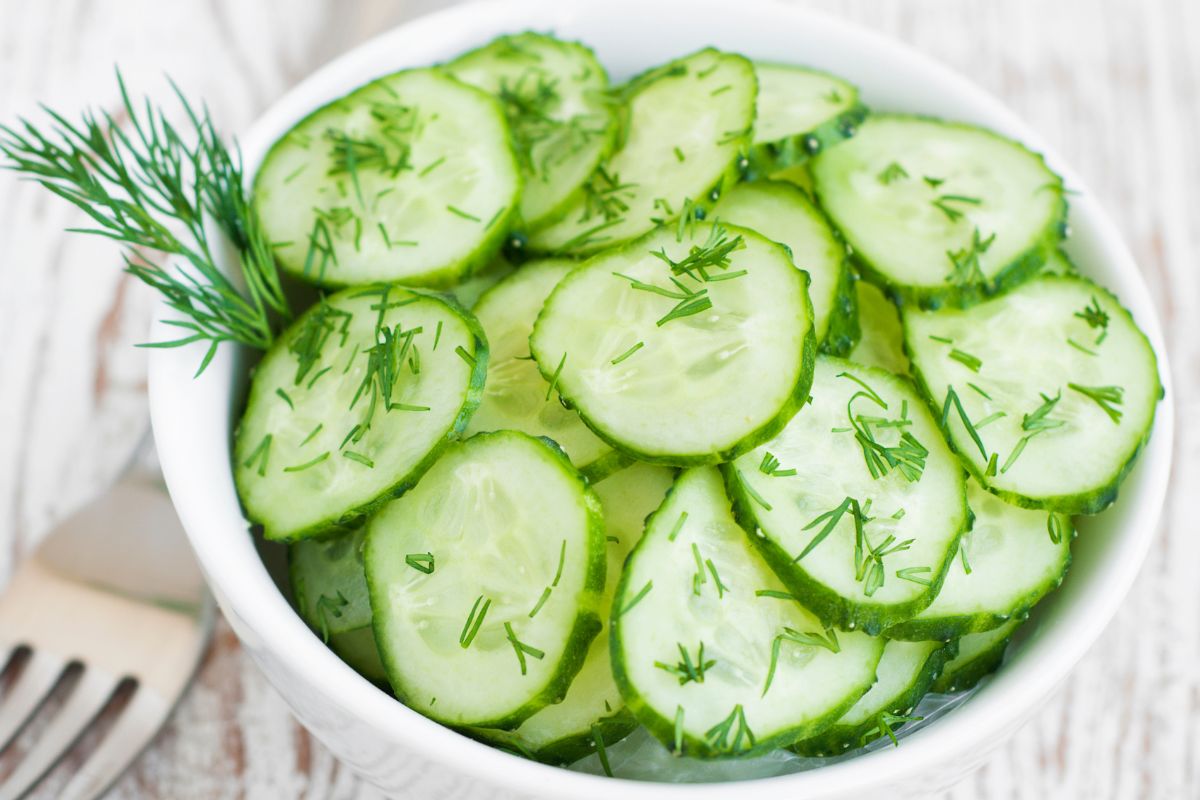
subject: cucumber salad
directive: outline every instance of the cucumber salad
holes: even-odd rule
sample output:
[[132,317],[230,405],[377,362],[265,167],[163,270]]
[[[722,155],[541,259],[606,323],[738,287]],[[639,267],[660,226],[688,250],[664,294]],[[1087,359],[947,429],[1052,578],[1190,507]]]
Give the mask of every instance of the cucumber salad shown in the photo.
[[[291,591],[298,613],[349,666],[415,711],[478,740],[531,759],[610,775],[677,779],[721,779],[715,761],[757,758],[804,765],[898,742],[928,715],[1002,666],[1006,646],[1034,607],[1067,577],[1077,518],[1109,507],[1150,433],[1162,391],[1152,347],[1120,300],[1064,255],[1068,191],[1040,155],[994,132],[960,122],[867,109],[851,82],[819,71],[706,48],[615,84],[587,46],[534,32],[504,36],[446,63],[387,74],[310,113],[275,142],[251,180],[196,112],[199,143],[190,151],[164,122],[139,129],[144,157],[92,154],[133,200],[107,195],[103,179],[73,191],[68,149],[39,148],[37,135],[4,129],[3,152],[20,168],[88,209],[110,235],[184,257],[198,276],[186,282],[149,262],[130,260],[130,270],[168,295],[187,343],[224,341],[262,348],[233,440],[233,474],[248,520],[289,553]],[[244,289],[211,268],[205,216],[214,217],[240,257]],[[201,244],[191,247],[123,210],[158,202]],[[172,192],[180,161],[195,169],[196,195]],[[74,144],[82,149],[100,142],[85,125]]]

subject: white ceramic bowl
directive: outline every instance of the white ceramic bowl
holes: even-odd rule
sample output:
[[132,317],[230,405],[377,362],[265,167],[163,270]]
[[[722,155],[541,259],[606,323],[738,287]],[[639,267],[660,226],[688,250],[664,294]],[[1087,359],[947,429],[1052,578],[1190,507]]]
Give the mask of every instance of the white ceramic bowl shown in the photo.
[[[1167,394],[1159,409],[1154,435],[1111,510],[1082,524],[1072,571],[1063,587],[1045,602],[1032,629],[994,680],[946,717],[906,738],[902,745],[812,771],[737,786],[757,798],[861,797],[870,789],[887,788],[909,797],[945,787],[974,768],[1028,718],[1097,638],[1128,591],[1157,526],[1170,466],[1174,417],[1169,373],[1159,323],[1139,271],[1114,227],[1075,174],[999,102],[949,70],[902,45],[839,21],[779,4],[718,0],[614,0],[578,4],[564,0],[516,0],[459,6],[409,23],[369,42],[316,72],[272,107],[242,139],[248,170],[253,170],[271,142],[308,111],[383,73],[442,61],[500,34],[534,28],[591,44],[615,80],[709,44],[755,57],[812,65],[840,74],[859,85],[868,106],[938,115],[987,125],[1043,152],[1073,190],[1069,250],[1084,271],[1117,292],[1154,344]],[[612,798],[727,798],[732,786],[717,784],[670,785],[612,781],[521,760],[463,737],[412,712],[357,675],[321,644],[288,605],[260,560],[239,507],[230,469],[230,438],[244,383],[243,356],[226,347],[199,380],[191,378],[201,355],[200,349],[152,350],[150,377],[151,411],[163,468],[174,502],[217,599],[244,646],[307,728],[364,778],[396,796],[419,798]],[[170,330],[158,329],[155,338],[170,338]]]

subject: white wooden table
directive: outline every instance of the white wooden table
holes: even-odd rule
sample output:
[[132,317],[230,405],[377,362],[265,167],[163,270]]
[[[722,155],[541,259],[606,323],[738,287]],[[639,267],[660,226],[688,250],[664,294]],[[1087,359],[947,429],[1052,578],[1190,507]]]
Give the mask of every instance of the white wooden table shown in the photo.
[[[816,0],[806,3],[912,43],[997,93],[1071,161],[1113,215],[1139,261],[1162,315],[1173,364],[1179,416],[1176,468],[1160,537],[1120,614],[1067,683],[1028,727],[950,794],[952,798],[1199,798],[1200,789],[1200,536],[1193,503],[1200,486],[1200,154],[1200,1],[1188,0]],[[144,354],[131,346],[145,337],[152,302],[147,291],[119,271],[118,250],[104,241],[60,233],[82,216],[34,186],[0,175],[0,583],[52,523],[107,483],[137,438],[146,417]],[[219,125],[234,133],[312,69],[369,36],[444,3],[434,0],[172,0],[0,0],[0,121],[35,112],[38,100],[60,109],[116,108],[114,61],[135,89],[166,98],[165,71],[191,96],[206,98]],[[221,627],[196,684],[161,737],[112,795],[117,798],[375,799],[301,728],[241,651],[229,628]],[[52,781],[36,796],[50,799],[61,782]]]

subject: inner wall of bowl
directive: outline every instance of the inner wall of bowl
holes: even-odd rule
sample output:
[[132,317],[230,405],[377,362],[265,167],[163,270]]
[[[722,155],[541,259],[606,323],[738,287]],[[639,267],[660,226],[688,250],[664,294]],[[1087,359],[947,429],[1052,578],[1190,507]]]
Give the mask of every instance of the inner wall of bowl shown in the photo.
[[[414,788],[411,780],[396,778],[394,760],[403,754],[410,778],[417,763],[537,795],[609,796],[613,784],[522,761],[466,740],[392,702],[338,661],[292,612],[270,578],[246,532],[229,469],[229,441],[241,400],[242,368],[231,349],[224,349],[199,381],[191,378],[201,353],[199,347],[152,352],[150,402],[166,478],[185,525],[224,610],[249,651],[307,725],[341,757],[381,786]],[[445,60],[498,34],[532,27],[590,43],[616,80],[702,46],[715,45],[759,58],[814,65],[843,75],[862,86],[864,101],[878,109],[902,109],[986,124],[1041,150],[1041,143],[995,101],[937,65],[888,40],[824,18],[777,5],[742,3],[734,14],[723,1],[611,0],[603,5],[533,0],[458,7],[388,33],[319,71],[272,107],[242,141],[251,174],[271,142],[311,109],[368,80],[397,69]],[[1105,624],[1141,562],[1161,505],[1171,445],[1171,396],[1169,386],[1152,442],[1126,483],[1117,506],[1083,526],[1072,572],[1062,589],[1044,603],[1038,625],[996,679],[954,714],[909,738],[902,752],[885,751],[813,772],[755,784],[763,796],[821,795],[839,790],[877,786],[957,758],[946,777],[963,772],[1020,721],[1068,670]],[[1086,193],[1072,199],[1074,236],[1067,248],[1085,273],[1116,290],[1162,354],[1161,335],[1145,287],[1114,229]],[[627,796],[665,797],[668,789],[623,783]],[[1066,174],[1068,185],[1079,190],[1082,184],[1051,155],[1050,164]],[[687,797],[722,796],[693,787]]]

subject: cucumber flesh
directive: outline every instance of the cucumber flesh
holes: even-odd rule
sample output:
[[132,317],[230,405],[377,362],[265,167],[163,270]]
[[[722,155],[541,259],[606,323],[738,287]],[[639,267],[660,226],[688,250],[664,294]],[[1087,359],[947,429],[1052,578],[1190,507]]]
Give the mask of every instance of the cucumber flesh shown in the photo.
[[952,389],[981,441],[976,444],[956,407],[952,407],[947,421],[950,440],[965,465],[984,487],[1013,504],[1074,514],[1099,512],[1114,500],[1120,484],[1149,435],[1162,390],[1153,349],[1128,312],[1110,292],[1081,277],[1045,275],[1001,297],[962,311],[923,312],[913,309],[904,314],[905,344],[922,390],[939,413]]
[[[479,402],[487,367],[487,345],[476,319],[450,299],[388,285],[352,288],[332,295],[312,307],[277,338],[254,372],[245,411],[235,434],[234,470],[239,493],[250,520],[263,525],[266,539],[293,541],[350,526],[381,503],[411,486],[436,458],[441,447],[460,434]],[[390,397],[384,397],[392,374]]]
[[856,291],[860,337],[848,358],[858,363],[882,368],[897,374],[906,375],[909,371],[909,361],[903,350],[903,330],[899,313],[895,306],[877,286],[861,280],[856,282]]
[[1012,635],[1023,620],[1013,619],[1001,626],[989,631],[965,635],[958,640],[958,654],[946,664],[941,675],[930,688],[933,693],[947,694],[972,689],[985,677],[993,672],[1000,666]]
[[[626,557],[641,537],[646,517],[661,503],[674,478],[672,470],[643,464],[636,464],[619,471],[594,486],[604,511],[607,546],[607,579],[600,613],[605,627],[592,643],[583,666],[568,690],[562,702],[548,706],[535,714],[510,733],[504,733],[499,743],[540,760],[562,765],[576,761],[597,749],[597,736],[607,746],[619,741],[636,727],[636,721],[626,708],[613,677],[607,626],[612,602]],[[494,731],[481,732],[485,738]]]
[[719,473],[711,467],[685,471],[647,524],[646,532],[627,562],[613,607],[613,666],[617,682],[631,710],[653,735],[674,752],[700,758],[747,755],[787,745],[820,731],[839,717],[870,688],[883,646],[882,640],[859,633],[833,633],[792,599],[754,550],[732,516]]
[[519,205],[520,223],[525,230],[534,230],[561,215],[610,149],[615,132],[615,118],[606,97],[608,82],[606,73],[589,48],[577,42],[568,42],[531,31],[499,38],[450,62],[444,68],[455,78],[496,96],[504,108],[522,171],[524,186]]
[[461,726],[513,727],[562,696],[582,665],[587,649],[600,628],[599,610],[605,579],[605,543],[599,502],[561,452],[550,443],[516,432],[483,433],[451,448],[410,492],[381,509],[368,524],[365,560],[376,637],[393,690],[411,708],[442,723]]
[[845,80],[821,71],[777,63],[754,62],[758,85],[757,111],[750,168],[757,174],[766,174],[803,163],[817,153],[853,135],[866,115],[866,109],[859,102],[857,88]]
[[837,304],[847,270],[845,249],[823,216],[799,188],[783,182],[757,181],[739,184],[724,194],[712,211],[713,218],[753,230],[769,239],[781,243],[789,249],[795,266],[808,274],[810,280],[808,289],[813,308],[814,330],[818,344],[824,343],[834,315],[844,310]]
[[957,653],[957,644],[930,641],[910,642],[888,640],[876,671],[876,681],[870,690],[833,726],[818,736],[798,743],[794,749],[802,755],[824,757],[837,755],[891,734],[908,722],[918,721],[911,714],[932,684],[940,675],[947,661]]
[[593,478],[603,477],[588,469],[593,466],[619,466],[619,460],[611,458],[612,448],[590,431],[575,412],[564,407],[552,394],[548,383],[530,357],[529,336],[545,301],[557,284],[576,267],[578,263],[565,259],[547,259],[527,263],[485,293],[475,307],[474,312],[486,332],[489,343],[489,364],[483,399],[467,429],[469,434],[480,431],[510,429],[551,438],[562,447],[577,467]]
[[297,609],[302,617],[344,661],[371,681],[387,682],[375,643],[371,623],[371,613],[361,551],[365,530],[361,528],[323,540],[305,540],[290,545],[288,551],[290,581]]
[[535,252],[590,253],[629,241],[686,212],[689,205],[706,208],[737,179],[738,163],[748,146],[754,118],[756,82],[752,64],[743,57],[707,49],[652,70],[632,80],[622,91],[627,99],[625,130],[619,148],[586,184],[582,197],[569,207],[560,221],[535,233],[528,243]]
[[1078,274],[1078,270],[1067,254],[1060,248],[1053,251],[1042,270],[1043,274],[1073,275]]
[[951,567],[938,595],[933,603],[913,618],[887,630],[887,637],[909,640],[945,640],[998,627],[1011,619],[1025,618],[1032,607],[1062,582],[1070,562],[1070,544],[1076,534],[1070,519],[1064,515],[1024,509],[1008,504],[984,490],[972,479],[968,484],[968,502],[974,514],[973,527],[961,538],[959,557]]
[[323,286],[340,286],[399,280],[409,285],[448,286],[491,259],[505,238],[520,195],[521,177],[511,146],[503,112],[493,98],[434,69],[411,69],[380,78],[317,110],[298,123],[272,146],[254,178],[254,203],[281,268],[300,279]]
[[[717,463],[739,454],[774,435],[807,396],[815,347],[805,275],[795,269],[785,249],[753,232],[731,226],[697,223],[677,231],[662,229],[628,245],[593,258],[565,278],[547,300],[529,342],[540,371],[601,439],[635,459],[671,465]],[[674,274],[664,258],[681,264],[701,250],[710,254],[734,246],[725,264]],[[683,316],[681,309],[698,311]]]
[[983,129],[926,118],[895,115],[871,115],[852,139],[814,159],[810,166],[820,202],[854,250],[868,277],[909,301],[931,308],[945,304],[964,305],[1017,284],[1037,272],[1053,251],[1061,235],[1065,209],[1061,179],[1047,168],[1042,158],[1018,144]]
[[[801,602],[829,624],[873,634],[913,616],[934,600],[969,519],[961,467],[942,439],[936,423],[908,381],[883,371],[824,356],[818,358],[811,400],[775,438],[722,467],[740,518],[769,564]],[[912,438],[907,449],[924,452],[922,469],[894,467],[873,474],[854,426],[869,431],[879,448],[901,448],[901,432]],[[866,396],[867,388],[888,406],[881,407]]]

